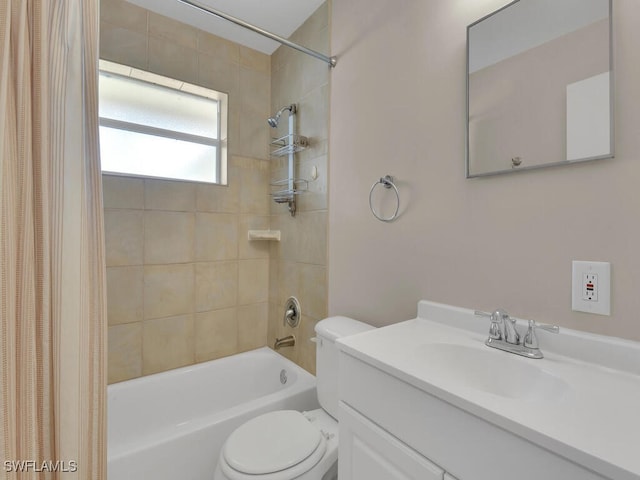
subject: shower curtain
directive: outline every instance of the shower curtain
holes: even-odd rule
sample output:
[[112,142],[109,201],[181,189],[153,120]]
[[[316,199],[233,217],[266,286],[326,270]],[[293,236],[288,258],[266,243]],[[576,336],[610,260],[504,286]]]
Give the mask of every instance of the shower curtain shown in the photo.
[[99,0],[0,0],[0,479],[106,479],[105,446],[105,285],[101,178],[98,149],[97,75]]

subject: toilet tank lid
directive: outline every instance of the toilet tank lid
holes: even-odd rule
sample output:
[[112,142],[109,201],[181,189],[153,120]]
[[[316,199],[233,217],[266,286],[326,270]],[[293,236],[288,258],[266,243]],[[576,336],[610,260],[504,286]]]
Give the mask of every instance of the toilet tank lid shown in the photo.
[[340,338],[374,329],[375,327],[351,318],[343,316],[335,316],[326,318],[318,322],[315,327],[316,334],[321,337],[333,341]]

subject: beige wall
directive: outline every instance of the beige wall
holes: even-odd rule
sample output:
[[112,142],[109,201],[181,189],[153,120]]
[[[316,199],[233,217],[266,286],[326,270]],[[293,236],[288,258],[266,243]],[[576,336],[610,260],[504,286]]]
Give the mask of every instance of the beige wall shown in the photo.
[[109,335],[109,382],[119,381],[219,357],[265,345],[267,337],[269,262],[269,245],[247,242],[247,230],[268,228],[270,211],[268,194],[269,170],[266,119],[270,113],[271,57],[160,16],[120,0],[101,0],[101,57],[229,93],[229,186],[223,186],[104,175]]
[[[283,241],[272,244],[270,267],[269,323],[268,341],[271,347],[276,338],[294,334],[298,340],[294,348],[284,348],[279,351],[311,372],[315,372],[315,345],[309,339],[314,336],[315,323],[326,316],[327,308],[326,270],[327,256],[327,177],[329,78],[329,68],[322,62],[285,47],[281,47],[272,55],[272,76],[271,111],[275,112],[284,106],[293,103],[298,105],[298,133],[309,138],[311,147],[296,155],[296,171],[298,177],[310,180],[308,191],[298,196],[297,213],[295,217],[290,216],[285,205],[271,204],[271,228],[281,230]],[[291,36],[291,40],[326,54],[329,46],[329,6],[327,1]],[[290,295],[299,298],[303,315],[300,326],[295,329],[283,326],[284,304]],[[271,180],[275,181],[287,177],[287,158],[271,160]],[[284,114],[279,129],[270,131],[273,136],[287,134],[287,119]],[[315,166],[318,175],[316,180],[311,180],[312,170]]]
[[[369,0],[333,0],[331,52],[338,56],[338,64],[331,74],[331,149],[329,229],[329,313],[349,315],[380,325],[415,317],[417,300],[426,299],[486,310],[502,307],[514,315],[583,330],[640,340],[640,296],[637,291],[640,280],[640,190],[637,183],[640,178],[640,74],[636,52],[640,42],[640,4],[633,0],[619,0],[614,5],[616,159],[466,181],[464,176],[465,86],[466,26],[505,4],[503,0],[435,0],[426,2]],[[606,317],[571,311],[571,260],[604,260],[612,263],[612,316]],[[370,214],[367,198],[371,183],[384,174],[396,175],[403,204],[401,218],[391,225],[378,222]]]

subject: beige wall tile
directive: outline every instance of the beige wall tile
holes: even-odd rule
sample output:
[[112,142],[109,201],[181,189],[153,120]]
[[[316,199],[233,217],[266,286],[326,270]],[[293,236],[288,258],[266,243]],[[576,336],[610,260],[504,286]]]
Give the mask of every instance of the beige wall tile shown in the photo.
[[299,107],[298,124],[300,133],[310,138],[310,143],[311,147],[303,152],[306,154],[317,154],[314,150],[319,142],[328,138],[328,124],[327,119],[329,115],[329,88],[328,84],[318,86],[314,86],[298,103]]
[[144,252],[145,264],[159,264],[182,263],[194,261],[195,227],[195,213],[151,211],[145,211],[144,240]]
[[270,74],[271,66],[271,58],[270,56],[256,50],[240,45],[239,52],[240,65],[251,69],[255,71]]
[[196,314],[196,340],[195,353],[197,362],[201,362],[218,358],[234,354],[238,352],[238,339],[237,308],[233,308],[204,312]]
[[327,297],[326,266],[307,264],[300,264],[299,269],[299,276],[300,294],[299,299],[303,313],[308,316],[319,320],[327,316]]
[[[311,159],[300,163],[298,167],[298,175],[302,178],[309,179],[308,188],[306,192],[297,197],[297,208],[300,212],[320,210],[326,210],[328,202],[327,191],[327,156],[322,156],[317,158]],[[314,168],[317,175],[316,180],[311,180]]]
[[235,306],[238,299],[238,261],[222,261],[224,262],[200,263],[196,264],[196,312],[202,312]]
[[297,238],[301,247],[299,250],[297,259],[299,262],[308,263],[319,265],[325,265],[327,257],[327,215],[326,211],[318,211],[316,212],[302,212],[297,215],[299,222]]
[[108,324],[113,325],[143,321],[143,266],[126,267],[108,267],[106,272],[107,280],[107,286]]
[[111,209],[144,209],[144,180],[137,178],[106,174],[102,176],[103,182],[103,194],[104,208]]
[[196,49],[197,45],[197,34],[198,30],[195,28],[167,17],[157,14],[153,12],[149,12],[149,34],[172,40],[176,43],[191,49]]
[[174,317],[150,320],[146,320],[143,325],[143,374],[147,375],[195,363],[195,331],[193,314]]
[[270,113],[270,72],[257,71],[246,67],[241,67],[239,73],[239,81],[241,100],[241,104],[243,108],[249,108],[260,114],[265,115],[262,126],[267,133],[270,128],[266,121]]
[[134,323],[108,327],[108,383],[114,383],[138,377],[142,375],[142,323]]
[[299,153],[299,161],[302,163],[319,157],[328,155],[328,150],[329,142],[327,138],[311,137],[309,140],[309,148]]
[[264,159],[268,158],[270,137],[269,127],[266,121],[270,114],[268,110],[257,110],[250,106],[245,105],[241,106],[239,123],[238,142],[234,149],[237,154],[258,159]]
[[239,62],[239,57],[240,45],[204,31],[198,31],[198,50],[222,61],[238,64]]
[[269,212],[269,168],[268,162],[260,160],[251,160],[247,162],[245,158],[245,167],[240,169],[240,180],[241,184],[240,197],[240,212],[261,215],[267,215]]
[[229,182],[227,186],[207,184],[198,184],[196,187],[196,193],[197,211],[202,212],[229,213],[239,213],[239,200],[240,188],[239,169],[230,164],[228,172]]
[[240,134],[240,120],[241,116],[240,111],[240,102],[237,94],[229,96],[229,100],[228,137],[228,149],[229,155],[237,155],[241,153],[238,151]]
[[264,302],[259,304],[238,307],[238,351],[245,351],[266,346],[267,342],[268,314],[268,303]]
[[278,261],[278,279],[279,291],[277,300],[277,304],[283,307],[286,301],[289,297],[293,296],[299,299],[302,297],[302,286],[300,281],[302,264],[297,262],[285,261]]
[[137,31],[141,33],[147,33],[148,11],[129,2],[122,0],[102,0],[100,3],[100,20],[115,25],[131,30]]
[[107,266],[134,265],[141,265],[143,262],[143,212],[136,210],[105,210],[105,236],[106,262]]
[[148,68],[148,41],[147,36],[143,33],[113,25],[106,22],[101,22],[100,27],[100,58],[138,68],[144,69]]
[[249,260],[239,260],[239,281],[238,304],[243,305],[265,302],[268,302],[269,284],[269,259],[251,259]]
[[279,310],[278,306],[270,302],[268,305],[269,310],[268,313],[267,340],[267,344],[270,348],[274,347],[275,340],[278,335],[278,325],[282,323],[277,321],[277,317],[279,314]]
[[269,303],[278,303],[279,293],[279,262],[274,258],[270,258],[269,267]]
[[196,188],[198,184],[192,182],[150,179],[144,179],[144,205],[146,209],[151,210],[179,211],[190,212],[195,210],[196,202]]
[[268,125],[266,120],[271,115],[270,100],[270,75],[247,68],[241,66],[239,79],[240,109],[240,123],[239,138],[240,144],[237,149],[239,155],[260,159],[268,159],[270,136],[272,130]]
[[196,213],[196,260],[201,261],[233,260],[238,258],[238,216],[229,214],[201,213]]
[[198,79],[197,69],[198,61],[196,51],[175,43],[175,42],[159,37],[153,36],[149,36],[149,69],[153,72],[191,83],[197,83]]
[[273,245],[272,251],[278,259],[293,261],[297,261],[300,256],[299,251],[307,247],[302,244],[299,237],[300,233],[301,223],[299,219],[301,214],[297,214],[294,218],[287,213],[283,214],[271,217],[271,228],[281,230],[281,241]]
[[273,90],[271,95],[272,109],[276,110],[287,104],[298,102],[304,95],[301,79],[303,74],[302,69],[302,58],[292,52],[291,61],[284,64],[278,70],[272,71],[272,84],[276,86]]
[[239,72],[240,68],[237,63],[221,60],[220,58],[211,56],[203,53],[198,53],[198,83],[203,86],[209,88],[225,93],[229,94],[229,110],[233,109],[237,109],[239,105]]
[[176,264],[170,265],[144,266],[144,313],[145,319],[150,319],[190,313],[194,311],[194,294],[195,290],[194,281],[194,264]]

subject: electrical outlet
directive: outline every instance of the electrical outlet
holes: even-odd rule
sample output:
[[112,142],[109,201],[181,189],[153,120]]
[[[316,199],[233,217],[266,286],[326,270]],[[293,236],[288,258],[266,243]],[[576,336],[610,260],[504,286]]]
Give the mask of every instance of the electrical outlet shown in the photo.
[[594,273],[583,273],[582,278],[582,286],[581,286],[583,293],[581,298],[585,301],[591,301],[598,302],[598,275]]
[[596,262],[574,261],[572,264],[572,310],[603,315],[610,315],[610,262]]

